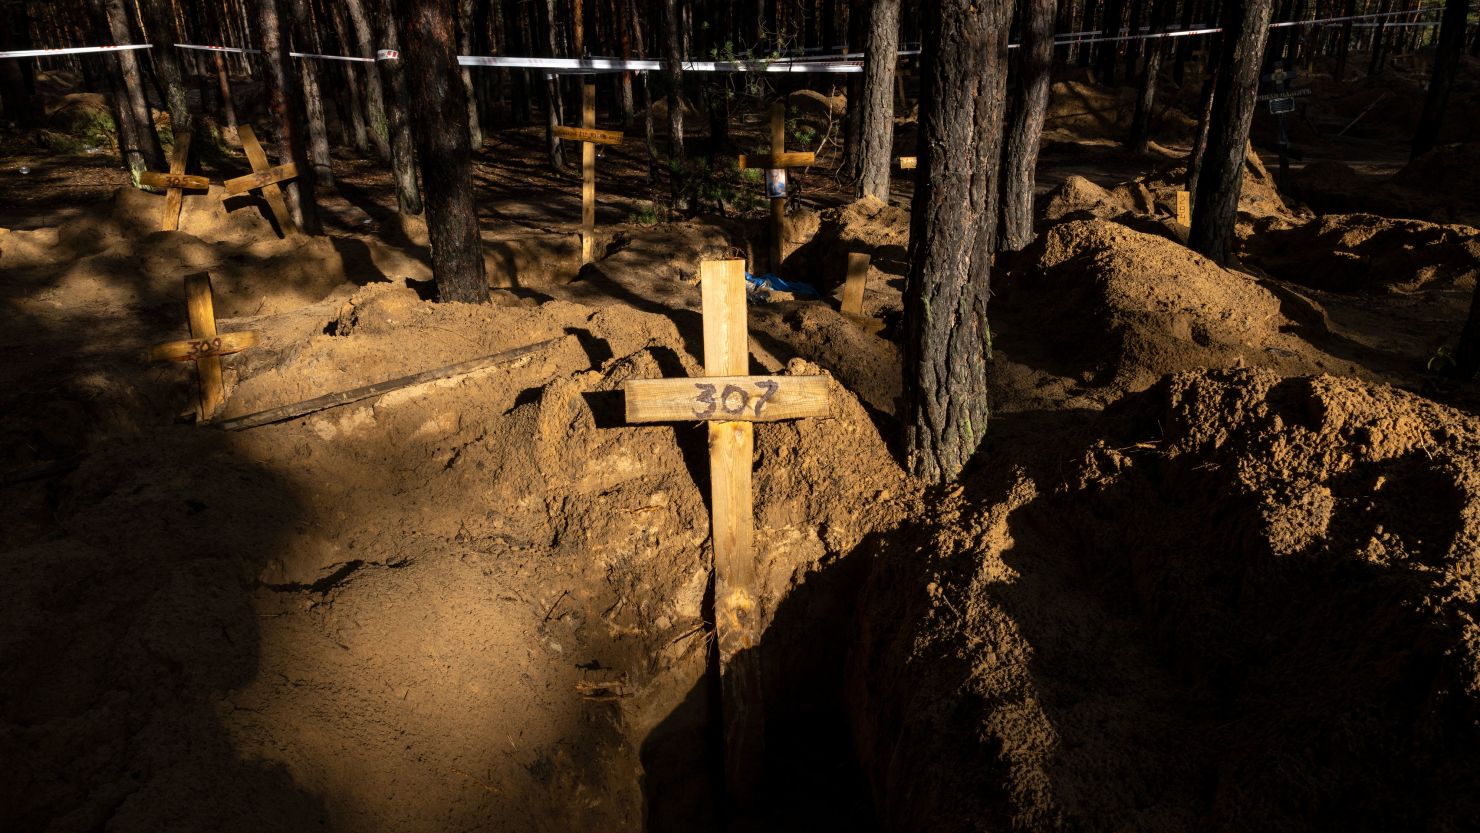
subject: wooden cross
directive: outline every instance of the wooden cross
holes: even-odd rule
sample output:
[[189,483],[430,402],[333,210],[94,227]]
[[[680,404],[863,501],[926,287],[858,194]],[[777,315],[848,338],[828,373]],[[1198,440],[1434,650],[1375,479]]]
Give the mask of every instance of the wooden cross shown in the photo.
[[739,156],[738,163],[741,170],[749,168],[762,168],[767,170],[767,192],[771,199],[772,234],[770,255],[772,273],[779,276],[781,271],[786,194],[786,169],[794,167],[806,167],[815,163],[815,154],[811,152],[785,152],[785,102],[777,101],[771,107],[771,153],[765,156]]
[[732,796],[745,801],[757,783],[764,745],[764,718],[758,650],[760,629],[753,536],[752,473],[754,422],[829,415],[830,403],[827,379],[820,376],[750,376],[743,259],[701,263],[705,377],[632,380],[623,384],[628,422],[708,421],[711,474],[711,516],[715,579],[715,626],[720,658],[727,783]]
[[203,176],[185,174],[192,134],[184,131],[175,131],[169,173],[165,174],[149,171],[142,173],[139,178],[140,184],[151,187],[166,189],[166,200],[160,230],[169,231],[178,230],[183,201],[183,190],[209,190],[209,181]]
[[596,174],[595,170],[596,148],[597,144],[614,145],[620,144],[625,136],[621,131],[595,130],[596,106],[596,95],[595,84],[584,84],[582,128],[556,126],[552,131],[557,138],[582,142],[583,185],[582,194],[582,263],[589,263],[593,258],[596,198]]
[[253,190],[260,190],[275,217],[284,236],[298,233],[298,229],[289,212],[281,189],[277,183],[297,179],[296,165],[291,161],[275,167],[271,166],[250,125],[239,125],[238,130],[244,151],[254,173],[228,180],[224,183],[226,196],[237,196]]
[[254,331],[221,334],[217,332],[210,275],[202,273],[186,277],[184,282],[191,339],[168,342],[154,346],[149,353],[150,361],[195,361],[197,369],[200,389],[198,419],[207,423],[224,401],[224,385],[222,377],[220,357],[245,350],[257,343],[258,337]]

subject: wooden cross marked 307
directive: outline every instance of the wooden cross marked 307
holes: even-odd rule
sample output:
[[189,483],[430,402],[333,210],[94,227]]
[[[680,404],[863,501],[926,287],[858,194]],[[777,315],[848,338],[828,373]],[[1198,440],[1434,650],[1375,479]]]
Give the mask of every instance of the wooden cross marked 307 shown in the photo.
[[278,183],[296,179],[298,174],[294,163],[290,161],[275,167],[271,166],[252,128],[248,125],[239,125],[238,131],[244,151],[253,169],[253,173],[228,180],[224,184],[226,196],[237,196],[253,190],[260,190],[275,217],[284,236],[298,233],[298,229],[291,216]]
[[764,721],[759,660],[756,652],[760,639],[756,560],[753,551],[752,463],[754,422],[830,415],[828,379],[821,376],[747,376],[749,354],[745,296],[744,260],[726,260],[701,263],[705,377],[629,380],[624,386],[628,422],[708,421],[711,474],[711,514],[715,580],[715,625],[720,657],[722,705],[724,715],[726,775],[732,797],[743,800],[755,786],[763,756]]
[[785,102],[779,101],[773,103],[771,111],[771,154],[763,156],[738,156],[739,169],[762,168],[768,170],[767,189],[771,196],[772,235],[770,252],[772,273],[780,276],[783,251],[783,232],[786,200],[784,178],[778,180],[781,185],[779,194],[772,188],[772,171],[779,171],[783,178],[787,168],[809,166],[815,163],[815,154],[811,152],[785,152]]
[[596,198],[596,144],[615,145],[622,143],[625,134],[619,131],[599,130],[595,128],[596,108],[596,85],[587,83],[583,89],[583,104],[582,127],[555,126],[553,133],[557,138],[582,142],[582,165],[583,171],[581,244],[582,248],[582,263],[589,263],[593,258]]
[[149,355],[150,361],[192,361],[196,362],[200,392],[198,416],[200,422],[208,422],[225,400],[220,357],[245,350],[257,343],[258,337],[255,332],[217,333],[210,274],[202,273],[185,277],[185,290],[191,339],[160,344],[151,348]]
[[209,182],[206,177],[185,174],[192,135],[187,131],[175,131],[169,173],[165,174],[149,171],[142,173],[139,178],[140,184],[151,187],[166,189],[166,200],[160,230],[177,231],[183,203],[184,190],[208,190]]

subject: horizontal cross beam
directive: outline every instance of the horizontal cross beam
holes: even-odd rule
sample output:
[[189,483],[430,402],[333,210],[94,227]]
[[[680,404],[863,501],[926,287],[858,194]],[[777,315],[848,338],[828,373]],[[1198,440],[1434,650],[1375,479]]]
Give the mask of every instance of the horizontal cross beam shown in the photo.
[[227,180],[224,182],[225,191],[228,196],[237,196],[266,186],[293,179],[297,177],[296,163],[288,163]]
[[778,169],[796,167],[805,167],[815,164],[815,152],[783,152],[764,155],[739,155],[739,166],[741,170],[750,168],[763,169]]
[[153,346],[149,352],[149,361],[189,361],[210,357],[227,355],[243,351],[255,345],[258,341],[258,334],[254,330],[221,334],[208,338],[173,341]]
[[677,378],[630,380],[624,384],[627,421],[631,423],[702,420],[707,421],[770,421],[825,416],[831,412],[827,378],[822,376],[708,376],[701,378]]
[[592,128],[565,126],[558,126],[553,129],[553,135],[564,140],[587,142],[606,145],[620,145],[624,138],[624,133],[620,131],[603,130]]
[[147,171],[140,174],[139,179],[140,184],[151,187],[164,189],[173,188],[192,190],[209,190],[209,180],[204,176],[175,173],[163,173]]

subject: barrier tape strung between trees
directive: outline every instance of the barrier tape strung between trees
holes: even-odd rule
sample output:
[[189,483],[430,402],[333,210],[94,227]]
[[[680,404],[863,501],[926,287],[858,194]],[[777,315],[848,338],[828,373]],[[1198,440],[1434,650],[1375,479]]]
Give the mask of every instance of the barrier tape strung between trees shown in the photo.
[[[861,73],[863,53],[843,53],[838,55],[790,57],[770,60],[703,61],[686,60],[680,65],[684,71],[703,72]],[[650,59],[584,58],[551,58],[508,56],[458,56],[458,65],[553,70],[577,72],[662,71],[665,62]],[[1330,26],[1350,22],[1359,27],[1438,27],[1437,22],[1354,23],[1384,18],[1440,13],[1443,6],[1272,23],[1270,29],[1311,26]],[[1221,27],[1174,29],[1153,33],[1143,26],[1139,33],[1100,37],[1104,30],[1063,33],[1054,35],[1055,46],[1199,36],[1221,32]],[[90,53],[151,49],[152,43],[0,51],[0,58],[41,58]],[[397,50],[381,49],[374,58],[291,52],[290,57],[371,63],[400,58]],[[177,48],[243,54],[261,54],[259,49],[210,45],[174,44]],[[919,55],[919,48],[898,51],[899,56]],[[1011,43],[1008,48],[1018,48],[1021,44]]]

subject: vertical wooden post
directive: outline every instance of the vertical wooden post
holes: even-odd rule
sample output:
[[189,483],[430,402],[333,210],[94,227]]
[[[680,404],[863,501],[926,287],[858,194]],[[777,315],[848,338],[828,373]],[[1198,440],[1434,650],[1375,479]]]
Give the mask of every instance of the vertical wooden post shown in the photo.
[[[188,152],[192,136],[190,132],[177,130],[173,132],[174,142],[170,165],[170,173],[176,175],[184,175],[186,171]],[[178,230],[184,195],[183,189],[175,187],[167,189],[162,230],[169,231]]]
[[[192,338],[198,341],[214,339],[217,334],[210,275],[202,273],[189,276],[185,279],[185,285],[188,319]],[[200,387],[199,418],[200,422],[207,422],[224,401],[224,389],[220,356],[212,355],[196,359]]]
[[[596,144],[589,141],[582,141],[583,186],[582,193],[582,228],[581,233],[582,263],[590,263],[593,257],[596,197]],[[596,116],[596,89],[594,83],[585,83],[583,90],[583,103],[582,128],[594,129]]]
[[[299,230],[285,201],[282,190],[275,182],[261,187],[261,192],[278,222],[283,236],[298,234]],[[251,126],[243,124],[238,127],[238,134],[245,154],[255,172],[267,171],[271,166]]]
[[1191,214],[1190,199],[1190,193],[1186,190],[1179,190],[1177,193],[1176,211],[1178,224],[1185,227],[1190,227]]
[[872,258],[866,253],[849,253],[846,281],[844,285],[841,303],[841,311],[850,315],[863,316],[863,302],[868,270]]
[[[786,196],[771,197],[772,238],[771,243],[771,273],[780,277],[783,255],[783,236]],[[771,154],[774,159],[785,152],[785,113],[786,107],[784,99],[773,103],[771,114]],[[782,176],[787,175],[783,168]]]
[[[727,789],[733,798],[744,803],[757,785],[764,754],[764,721],[758,648],[759,631],[755,560],[752,548],[753,513],[752,500],[753,425],[749,422],[709,422],[712,535],[715,577],[715,614],[720,663]],[[748,373],[748,344],[743,260],[726,260],[701,263],[701,290],[704,336],[704,367],[706,376],[736,376]]]

